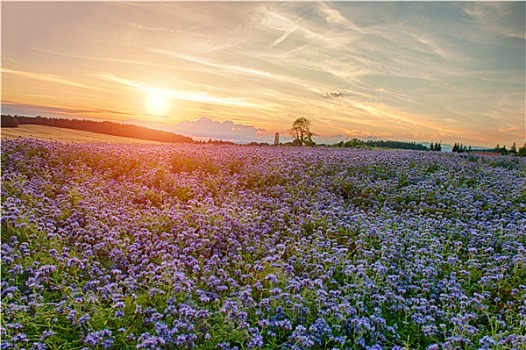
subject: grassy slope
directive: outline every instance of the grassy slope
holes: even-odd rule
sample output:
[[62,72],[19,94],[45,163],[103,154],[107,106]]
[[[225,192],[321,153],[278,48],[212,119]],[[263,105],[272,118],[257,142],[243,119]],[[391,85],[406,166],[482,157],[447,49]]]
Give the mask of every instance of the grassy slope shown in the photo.
[[55,140],[63,142],[98,142],[121,143],[162,143],[153,141],[122,137],[84,131],[40,125],[21,125],[17,128],[1,128],[1,138],[13,139],[18,137],[43,139],[46,140]]

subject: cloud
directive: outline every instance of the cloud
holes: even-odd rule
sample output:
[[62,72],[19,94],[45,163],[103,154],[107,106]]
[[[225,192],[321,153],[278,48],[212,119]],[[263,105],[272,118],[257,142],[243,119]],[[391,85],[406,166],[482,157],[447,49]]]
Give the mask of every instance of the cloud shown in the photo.
[[525,11],[525,4],[523,1],[510,3],[511,2],[496,2],[467,2],[459,4],[466,14],[486,32],[491,33],[498,33],[503,36],[513,38],[526,39],[526,32],[524,27]]
[[185,135],[198,138],[206,138],[219,139],[237,142],[264,141],[270,141],[270,137],[262,134],[265,130],[249,125],[237,124],[230,120],[222,121],[216,121],[206,116],[202,116],[198,119],[193,121],[183,121],[173,127],[172,131]]
[[91,86],[73,81],[56,75],[36,73],[20,71],[7,68],[2,68],[1,70],[2,74],[6,73],[16,75],[27,78],[44,81],[55,83],[63,84],[76,87],[95,90],[103,90],[97,87]]
[[146,26],[139,24],[132,23],[128,23],[128,25],[137,29],[149,31],[154,31],[154,32],[158,31],[162,31],[170,33],[174,33],[174,31],[173,30],[161,27],[154,27]]
[[[264,54],[257,52],[257,48],[252,48],[237,53],[236,59],[243,64],[221,63],[217,63],[221,61],[225,62],[224,56],[216,60],[184,54],[168,49],[162,49],[156,48],[150,50],[150,52],[174,59],[186,61],[193,64],[192,69],[194,71],[223,77],[225,82],[235,78],[239,79],[244,78],[246,82],[252,82],[251,87],[272,86],[278,85],[280,89],[288,89],[293,90],[304,89],[308,90],[312,82],[305,78],[305,75],[298,71],[298,66],[285,67],[282,60],[276,57],[265,57]],[[276,104],[266,101],[264,107],[276,107]],[[215,88],[220,90],[221,82],[215,82]],[[258,65],[262,66],[262,69],[252,68]],[[258,102],[261,107],[262,102]]]
[[336,98],[342,98],[347,96],[348,95],[343,92],[326,92],[324,96],[322,97],[325,98],[329,99]]
[[72,108],[57,106],[50,106],[36,105],[25,103],[20,103],[8,100],[6,101],[2,101],[2,114],[15,114],[27,116],[33,116],[40,115],[44,117],[60,117],[62,118],[96,116],[104,119],[113,120],[112,116],[126,117],[133,116],[133,114],[123,112],[109,109],[104,109],[96,108],[92,109]]
[[158,89],[142,82],[125,78],[109,73],[99,74],[99,77],[105,80],[117,83],[144,93],[151,93],[152,90],[156,90],[163,93],[165,95],[175,99],[197,102],[231,106],[240,107],[257,108],[262,106],[256,101],[253,102],[246,98],[226,97],[212,95],[204,91],[187,91],[167,89]]
[[151,49],[152,52],[169,56],[175,58],[189,61],[203,65],[212,67],[215,69],[219,69],[227,71],[229,74],[236,73],[264,78],[272,78],[272,75],[270,73],[260,70],[242,67],[243,66],[231,65],[217,64],[203,59],[177,53],[172,51],[161,49]]
[[82,55],[76,55],[50,50],[38,48],[34,48],[33,50],[39,52],[57,56],[61,56],[69,58],[76,59],[96,61],[102,62],[122,64],[142,65],[146,65],[149,63],[138,60],[131,60],[124,58],[123,59],[107,57],[102,57]]

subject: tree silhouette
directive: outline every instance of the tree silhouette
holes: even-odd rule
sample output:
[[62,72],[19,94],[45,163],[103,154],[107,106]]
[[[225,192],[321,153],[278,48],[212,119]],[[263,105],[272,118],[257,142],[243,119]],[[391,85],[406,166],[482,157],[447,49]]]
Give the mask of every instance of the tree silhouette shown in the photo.
[[2,115],[1,118],[1,127],[18,127],[18,123],[17,116],[6,115]]
[[516,144],[514,141],[511,147],[509,152],[512,153],[516,154],[517,153],[517,149]]
[[312,136],[316,135],[312,132],[310,130],[311,121],[304,117],[298,117],[293,123],[292,128],[290,131],[294,139],[292,144],[299,145],[313,145]]
[[467,152],[471,152],[472,150],[471,146],[469,146],[469,148],[461,143],[460,144],[456,143],[455,143],[452,149],[452,152],[461,153]]

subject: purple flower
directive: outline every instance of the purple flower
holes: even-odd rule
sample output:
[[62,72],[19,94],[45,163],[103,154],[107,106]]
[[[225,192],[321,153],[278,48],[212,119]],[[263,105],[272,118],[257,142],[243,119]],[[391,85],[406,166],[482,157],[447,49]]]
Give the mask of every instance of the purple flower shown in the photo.
[[155,336],[153,336],[148,333],[143,333],[138,339],[137,349],[157,349],[161,347],[165,344],[165,340],[161,337]]
[[77,322],[80,324],[83,324],[90,320],[90,316],[89,314],[85,314],[79,318]]
[[48,331],[44,331],[41,336],[40,339],[41,342],[49,338],[55,334],[56,333],[52,330],[46,330]]

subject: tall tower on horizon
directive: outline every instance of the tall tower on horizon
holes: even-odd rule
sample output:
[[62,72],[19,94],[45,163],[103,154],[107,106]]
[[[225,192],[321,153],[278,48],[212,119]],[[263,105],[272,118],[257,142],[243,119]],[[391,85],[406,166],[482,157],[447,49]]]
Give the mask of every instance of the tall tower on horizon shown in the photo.
[[275,133],[274,142],[274,146],[278,146],[279,144],[279,133]]

